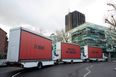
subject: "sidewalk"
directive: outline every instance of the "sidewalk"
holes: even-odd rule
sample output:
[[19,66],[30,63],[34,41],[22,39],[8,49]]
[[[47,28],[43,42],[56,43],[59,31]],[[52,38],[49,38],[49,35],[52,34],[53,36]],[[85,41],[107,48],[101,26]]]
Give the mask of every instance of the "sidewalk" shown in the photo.
[[0,67],[2,67],[6,66],[5,61],[6,63],[6,59],[0,59]]

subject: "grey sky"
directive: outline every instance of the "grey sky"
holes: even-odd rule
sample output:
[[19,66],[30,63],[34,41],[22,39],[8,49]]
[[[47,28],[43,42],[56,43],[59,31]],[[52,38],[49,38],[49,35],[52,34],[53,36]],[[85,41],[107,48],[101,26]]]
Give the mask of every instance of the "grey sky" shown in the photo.
[[7,31],[8,32],[10,28],[11,28],[19,26],[27,27],[31,29],[36,30],[42,29],[43,30],[47,33],[49,33],[53,32],[57,30],[64,29],[65,25],[65,15],[68,14],[69,11],[71,11],[71,12],[75,10],[79,11],[85,14],[86,16],[86,20],[89,22],[104,25],[104,23],[103,18],[106,10],[107,10],[106,6],[107,0],[0,0],[0,27]]

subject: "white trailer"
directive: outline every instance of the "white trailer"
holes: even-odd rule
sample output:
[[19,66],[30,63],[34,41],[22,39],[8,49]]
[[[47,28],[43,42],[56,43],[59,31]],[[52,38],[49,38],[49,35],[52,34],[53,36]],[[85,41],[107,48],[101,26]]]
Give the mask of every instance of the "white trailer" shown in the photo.
[[27,29],[20,27],[18,28],[12,29],[10,30],[9,41],[8,47],[7,60],[7,64],[22,64],[20,65],[27,68],[30,67],[34,67],[38,66],[38,68],[39,68],[45,65],[50,65],[54,64],[54,61],[52,59],[52,41],[49,39],[43,36],[39,35],[39,34]]
[[82,62],[81,55],[81,53],[80,46],[75,44],[69,43],[58,42],[55,44],[55,48],[53,57],[55,61],[62,62]]

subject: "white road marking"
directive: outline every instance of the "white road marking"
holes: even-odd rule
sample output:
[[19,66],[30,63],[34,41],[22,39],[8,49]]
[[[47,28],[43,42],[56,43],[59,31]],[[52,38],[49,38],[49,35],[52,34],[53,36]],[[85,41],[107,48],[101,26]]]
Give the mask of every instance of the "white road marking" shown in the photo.
[[87,72],[88,71],[83,77],[87,77],[91,72],[91,70],[90,70],[93,66],[92,64],[91,66],[86,68]]
[[19,72],[13,75],[11,76],[14,77],[20,74],[22,72]]

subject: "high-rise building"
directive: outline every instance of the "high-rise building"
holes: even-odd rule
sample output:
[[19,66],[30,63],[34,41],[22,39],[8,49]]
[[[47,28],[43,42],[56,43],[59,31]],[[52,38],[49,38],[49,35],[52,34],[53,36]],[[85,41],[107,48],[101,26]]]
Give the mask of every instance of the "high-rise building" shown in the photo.
[[85,15],[77,11],[73,11],[75,12],[71,12],[65,16],[65,30],[66,32],[84,23],[85,23]]

